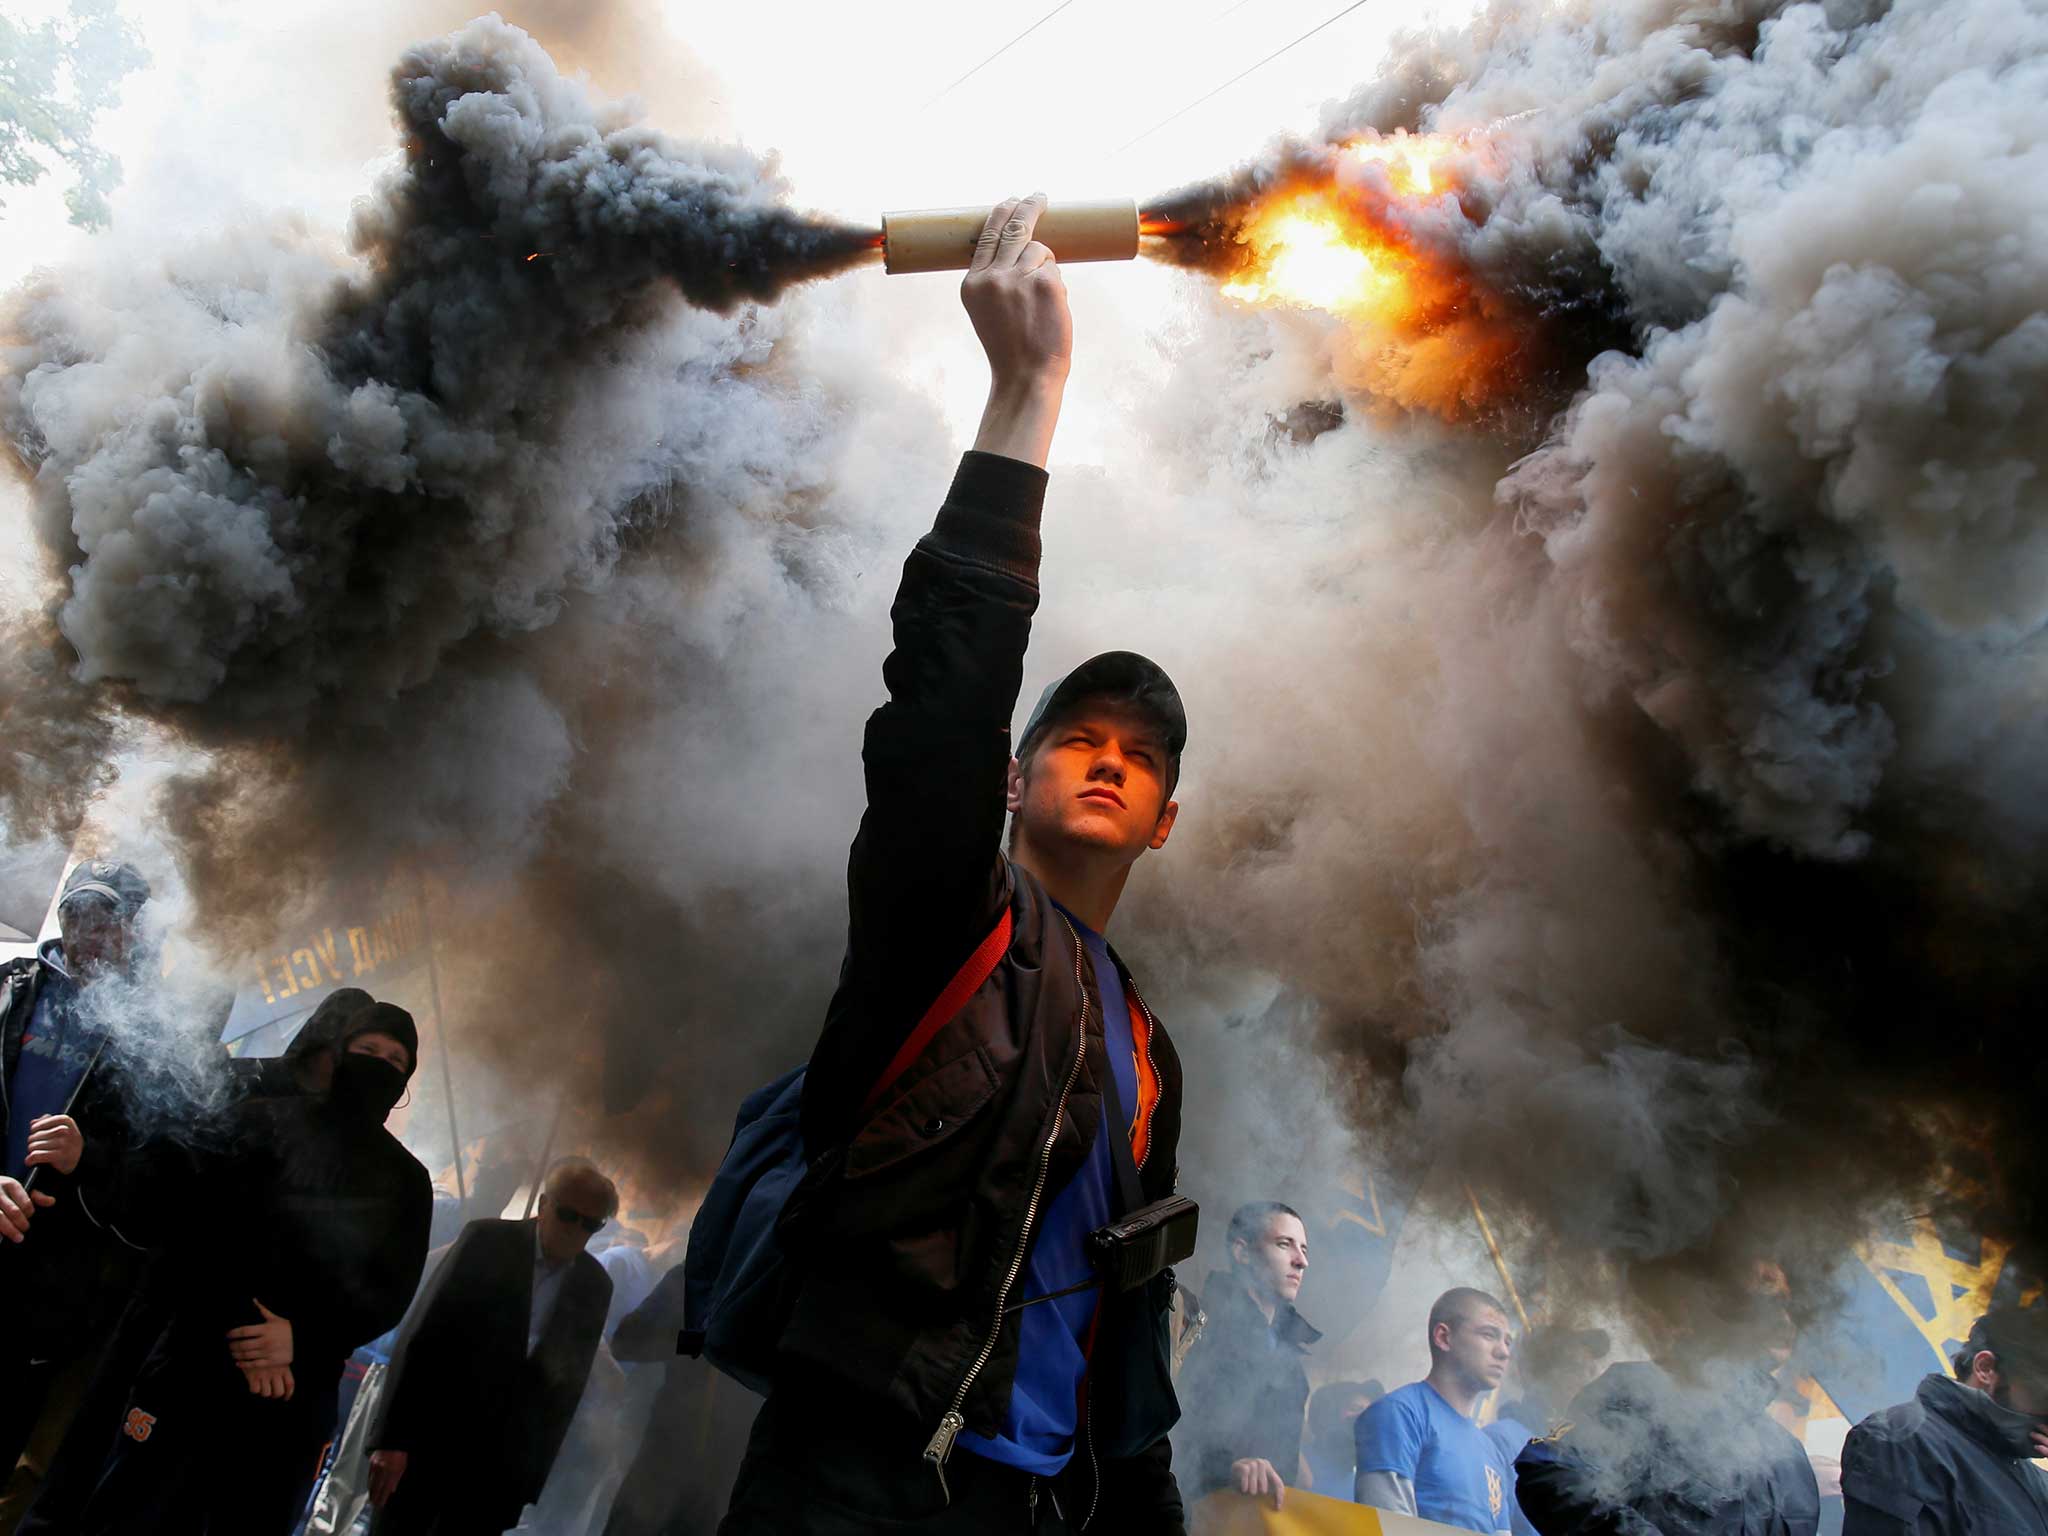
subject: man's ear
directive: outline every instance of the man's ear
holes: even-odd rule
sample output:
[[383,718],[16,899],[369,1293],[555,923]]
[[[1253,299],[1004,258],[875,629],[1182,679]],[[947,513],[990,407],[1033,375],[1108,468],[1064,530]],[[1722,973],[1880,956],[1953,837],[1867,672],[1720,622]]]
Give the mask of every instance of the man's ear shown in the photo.
[[1971,1359],[1967,1384],[1988,1392],[1995,1390],[1998,1381],[1997,1356],[1990,1350],[1980,1350]]
[[1006,808],[1013,815],[1021,809],[1023,782],[1021,765],[1018,759],[1013,756],[1010,760],[1007,772],[1006,785]]
[[1161,849],[1166,843],[1177,820],[1178,802],[1169,800],[1164,806],[1156,823],[1149,847],[1153,850]]

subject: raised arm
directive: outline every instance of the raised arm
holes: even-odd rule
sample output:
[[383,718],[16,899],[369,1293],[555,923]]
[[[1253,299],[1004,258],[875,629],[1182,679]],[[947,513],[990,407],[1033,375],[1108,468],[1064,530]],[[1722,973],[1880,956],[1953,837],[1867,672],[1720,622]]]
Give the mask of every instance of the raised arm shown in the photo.
[[814,1148],[844,1136],[847,1116],[919,1016],[992,926],[1009,894],[1001,847],[1010,728],[1038,594],[1039,530],[1047,456],[1071,359],[1071,328],[1064,288],[1049,250],[1031,237],[1043,198],[997,205],[985,228],[961,296],[990,362],[991,386],[975,448],[965,455],[934,526],[909,555],[891,612],[894,648],[882,667],[888,699],[868,720],[863,749],[867,805],[849,860],[849,945],[840,988],[807,1079],[834,1091],[805,1093],[805,1131]]

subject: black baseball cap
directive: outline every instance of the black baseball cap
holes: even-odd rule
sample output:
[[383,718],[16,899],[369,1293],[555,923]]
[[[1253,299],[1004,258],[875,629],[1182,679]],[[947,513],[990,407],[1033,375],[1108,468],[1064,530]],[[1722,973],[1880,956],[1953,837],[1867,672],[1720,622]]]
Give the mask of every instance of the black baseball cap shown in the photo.
[[1153,716],[1162,731],[1170,755],[1177,761],[1185,747],[1187,728],[1184,708],[1179,693],[1166,673],[1152,660],[1130,651],[1110,651],[1087,660],[1044,690],[1017,740],[1017,753],[1021,758],[1044,727],[1085,699],[1109,699],[1131,703]]
[[148,900],[151,893],[148,883],[133,865],[119,861],[93,859],[80,861],[67,876],[58,903],[60,909],[79,899],[94,899],[108,904],[122,921],[132,918]]

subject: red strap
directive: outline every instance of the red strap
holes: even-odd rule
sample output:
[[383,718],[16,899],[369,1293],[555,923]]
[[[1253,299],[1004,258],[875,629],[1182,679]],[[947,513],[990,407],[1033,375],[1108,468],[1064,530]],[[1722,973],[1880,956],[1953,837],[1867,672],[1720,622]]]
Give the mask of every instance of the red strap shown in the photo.
[[1012,913],[1007,905],[999,920],[928,1009],[865,1098],[860,1112],[863,1119],[871,1115],[884,1094],[926,1049],[939,1031],[952,1019],[992,973],[1009,946],[1012,930]]

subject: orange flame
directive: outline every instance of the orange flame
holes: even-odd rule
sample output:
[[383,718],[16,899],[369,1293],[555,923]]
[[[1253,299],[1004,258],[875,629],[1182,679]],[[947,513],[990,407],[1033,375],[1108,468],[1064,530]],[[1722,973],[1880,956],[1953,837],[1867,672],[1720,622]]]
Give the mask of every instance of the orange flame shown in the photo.
[[1338,355],[1341,383],[1395,404],[1458,419],[1486,408],[1519,385],[1529,333],[1456,257],[1453,243],[1419,234],[1416,214],[1461,218],[1457,210],[1430,207],[1457,190],[1456,157],[1473,152],[1457,138],[1399,133],[1345,145],[1317,169],[1293,175],[1240,213],[1234,237],[1241,254],[1221,292],[1239,302],[1323,312],[1343,323],[1345,342]]

